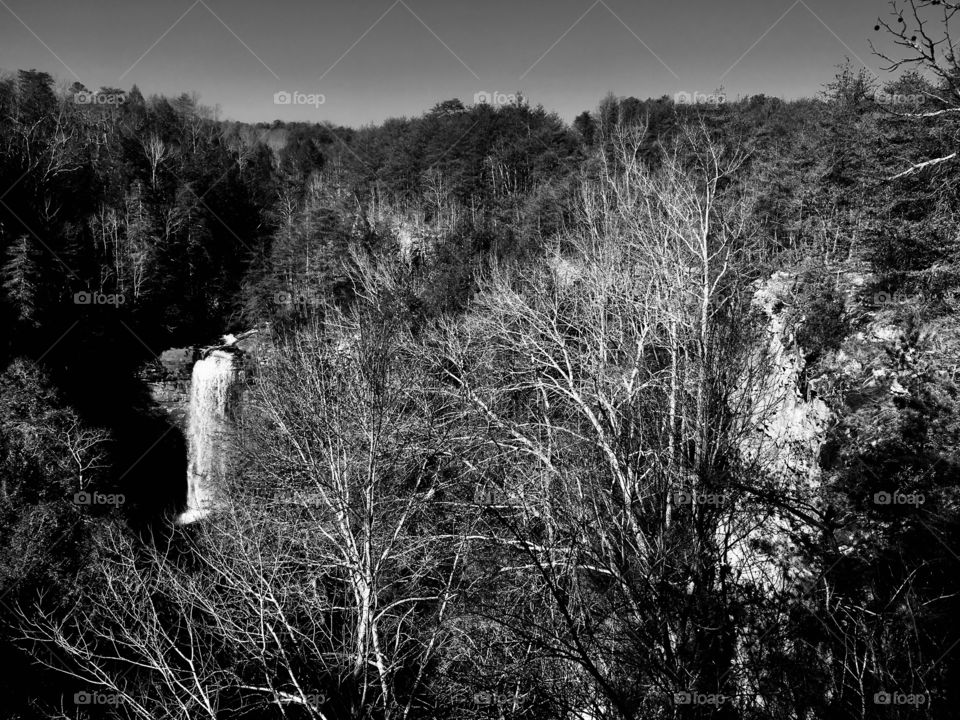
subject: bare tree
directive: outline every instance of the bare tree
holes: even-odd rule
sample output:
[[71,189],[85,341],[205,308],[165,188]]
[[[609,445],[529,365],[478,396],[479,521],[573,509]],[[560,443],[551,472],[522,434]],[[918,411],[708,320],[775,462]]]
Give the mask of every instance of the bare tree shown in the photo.
[[[879,18],[875,29],[884,32],[901,51],[900,57],[879,49],[871,43],[873,53],[887,63],[883,70],[893,72],[907,68],[933,78],[935,84],[925,90],[934,109],[902,114],[916,119],[933,118],[954,115],[960,111],[960,64],[951,24],[960,8],[960,4],[953,0],[891,0],[888,18]],[[953,152],[913,164],[892,179],[901,178],[955,160],[960,152]]]
[[[471,439],[459,449],[495,498],[486,503],[486,530],[471,539],[492,549],[495,578],[474,600],[474,629],[496,625],[539,668],[557,711],[607,718],[637,718],[673,713],[670,696],[675,690],[734,695],[738,686],[737,625],[728,618],[740,600],[733,567],[756,561],[747,543],[759,522],[764,472],[741,449],[763,420],[755,393],[764,364],[749,330],[749,268],[758,255],[749,224],[749,199],[730,191],[728,182],[742,160],[735,151],[721,151],[701,128],[690,133],[684,151],[665,154],[656,172],[639,161],[640,133],[620,132],[599,181],[584,183],[581,230],[546,267],[532,269],[495,269],[485,281],[467,322],[446,324],[437,341],[450,386],[467,403],[460,432]],[[504,709],[518,694],[501,691]]]
[[107,455],[105,446],[109,439],[108,435],[103,429],[86,427],[76,415],[70,413],[66,419],[62,432],[62,441],[69,457],[71,470],[76,476],[77,487],[79,491],[83,491],[91,481],[98,470],[104,470],[107,466]]
[[[324,328],[297,335],[262,366],[255,394],[257,413],[267,424],[253,427],[260,481],[280,492],[293,493],[305,506],[291,522],[301,531],[315,534],[309,552],[326,570],[325,582],[338,599],[327,611],[338,616],[337,656],[328,660],[330,669],[345,673],[360,706],[376,707],[389,718],[409,714],[423,688],[422,672],[438,649],[440,627],[461,570],[462,543],[432,529],[442,513],[437,498],[448,493],[459,478],[446,470],[445,439],[453,430],[436,411],[434,382],[425,376],[417,346],[390,307],[392,292],[372,277],[373,268],[361,267],[363,299],[356,314],[345,315],[327,308]],[[398,684],[398,677],[411,667],[418,668],[414,684]]]
[[156,188],[157,182],[157,173],[160,166],[171,154],[171,149],[157,133],[152,132],[145,137],[141,139],[141,146],[151,169],[151,186]]

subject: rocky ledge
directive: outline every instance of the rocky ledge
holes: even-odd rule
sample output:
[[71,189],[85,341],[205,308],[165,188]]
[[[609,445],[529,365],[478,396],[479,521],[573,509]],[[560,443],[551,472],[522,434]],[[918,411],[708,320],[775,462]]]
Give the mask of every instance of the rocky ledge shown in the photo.
[[267,334],[260,330],[252,330],[236,335],[224,335],[220,344],[209,346],[192,346],[168,349],[162,352],[160,356],[143,367],[139,375],[146,385],[153,403],[169,420],[175,426],[185,433],[187,428],[190,394],[190,384],[193,367],[196,362],[214,350],[219,349],[251,356],[259,352]]

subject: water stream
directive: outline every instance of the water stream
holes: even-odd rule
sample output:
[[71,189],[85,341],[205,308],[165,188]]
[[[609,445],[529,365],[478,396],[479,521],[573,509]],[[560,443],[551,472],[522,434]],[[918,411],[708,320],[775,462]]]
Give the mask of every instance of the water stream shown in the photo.
[[232,429],[231,411],[238,377],[236,355],[216,348],[194,364],[192,375],[187,430],[187,447],[188,453],[186,510],[178,517],[178,524],[186,524],[203,518],[216,508],[230,458],[229,445]]

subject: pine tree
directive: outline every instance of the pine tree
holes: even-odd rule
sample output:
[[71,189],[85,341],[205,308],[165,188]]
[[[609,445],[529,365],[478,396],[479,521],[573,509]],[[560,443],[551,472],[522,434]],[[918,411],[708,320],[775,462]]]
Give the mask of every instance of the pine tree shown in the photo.
[[32,325],[36,325],[37,299],[38,284],[37,275],[37,262],[32,242],[28,236],[23,235],[13,242],[7,250],[2,268],[0,272],[7,301],[13,306],[17,320]]

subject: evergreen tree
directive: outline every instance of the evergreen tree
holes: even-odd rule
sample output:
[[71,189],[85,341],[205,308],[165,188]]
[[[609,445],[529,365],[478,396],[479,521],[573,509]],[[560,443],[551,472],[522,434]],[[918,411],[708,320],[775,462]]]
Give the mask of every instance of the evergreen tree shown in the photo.
[[7,302],[13,307],[16,320],[30,326],[35,326],[38,307],[38,290],[39,278],[38,261],[31,237],[22,234],[8,246],[0,275]]

